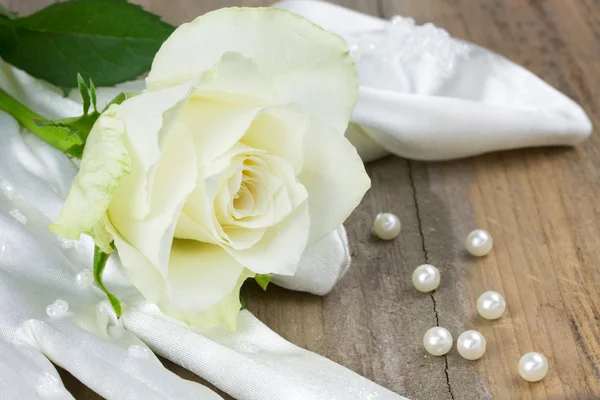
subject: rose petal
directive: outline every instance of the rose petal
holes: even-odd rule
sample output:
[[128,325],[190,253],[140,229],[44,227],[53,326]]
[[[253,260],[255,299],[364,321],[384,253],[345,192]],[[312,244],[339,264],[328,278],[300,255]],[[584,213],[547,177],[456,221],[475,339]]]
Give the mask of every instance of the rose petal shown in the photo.
[[283,10],[271,8],[225,8],[205,14],[188,24],[181,25],[163,44],[155,57],[147,82],[148,88],[154,90],[177,85],[199,76],[213,67],[226,52],[237,52],[252,60],[272,83],[276,93],[276,103],[296,103],[318,116],[323,122],[332,126],[339,135],[343,134],[358,97],[358,78],[345,41],[340,37],[326,31],[300,16]]
[[114,196],[126,199],[123,203],[127,209],[126,214],[139,219],[144,218],[150,211],[151,193],[157,166],[167,137],[176,123],[179,115],[183,110],[190,94],[190,84],[186,84],[158,92],[148,92],[125,101],[119,108],[117,116],[125,122],[126,134],[126,147],[131,159],[132,173],[125,178]]
[[210,232],[203,226],[196,222],[188,215],[183,210],[179,217],[174,235],[175,238],[184,239],[196,240],[202,242],[214,244],[218,244],[218,241],[214,239],[215,235]]
[[200,169],[197,183],[195,188],[188,198],[183,209],[183,218],[180,227],[176,230],[178,237],[198,240],[213,243],[225,243],[225,233],[219,223],[215,214],[214,205],[215,199],[221,189],[222,179],[223,175],[231,165],[234,157],[246,152],[259,153],[263,151],[258,150],[254,150],[240,143],[236,143],[228,151],[205,168]]
[[260,241],[266,232],[266,228],[262,228],[250,229],[241,227],[231,226],[227,226],[222,228],[223,229],[228,239],[228,244],[233,248],[237,250],[245,250],[250,248]]
[[222,235],[222,231],[218,229],[218,223],[214,217],[214,209],[213,202],[219,187],[220,177],[220,173],[208,176],[204,176],[205,170],[200,170],[195,187],[184,204],[176,230],[177,237],[187,239],[194,239],[200,241],[211,243],[215,243],[223,242]]
[[218,303],[212,307],[206,310],[197,312],[186,312],[175,308],[171,306],[162,306],[161,309],[164,313],[193,327],[198,328],[210,328],[220,324],[224,325],[228,330],[236,330],[237,318],[241,308],[240,297],[240,289],[245,280],[254,276],[254,273],[245,268],[238,278],[234,289]]
[[197,152],[198,168],[204,168],[230,149],[240,140],[251,125],[260,108],[241,106],[234,106],[224,103],[219,103],[201,99],[190,99],[181,116],[181,121],[189,130],[194,140]]
[[142,254],[127,242],[112,225],[108,222],[106,226],[107,231],[112,234],[114,240],[114,244],[118,252],[119,257],[124,267],[127,269],[129,277],[134,285],[142,294],[148,300],[156,304],[161,304],[168,303],[168,298],[166,290],[165,278],[161,274],[157,268]]
[[[287,201],[292,210],[299,206],[303,202],[307,199],[308,194],[306,189],[296,177],[291,165],[288,161],[280,157],[272,156],[266,156],[264,158],[268,165],[270,170],[285,184],[285,201]],[[274,207],[276,215],[275,216],[276,222],[288,215],[287,204],[281,204],[277,195],[275,195],[273,207]]]
[[362,198],[370,186],[370,181],[363,164],[354,147],[344,136],[338,135],[329,128],[316,120],[312,120],[304,140],[305,162],[304,167],[298,178],[307,190],[310,216],[310,237],[307,245],[312,244],[334,231],[337,227],[343,223],[360,202]]
[[[244,281],[255,274],[243,267],[238,277],[229,273],[219,276],[218,268],[212,271],[215,275],[204,275],[208,280],[194,281],[202,275],[196,271],[192,271],[193,275],[188,276],[190,280],[187,284],[200,289],[205,285],[209,287],[212,298],[207,297],[205,302],[197,298],[197,304],[209,304],[222,293],[222,297],[213,305],[201,310],[186,311],[178,308],[169,296],[177,292],[177,286],[168,284],[158,271],[144,256],[126,242],[110,224],[107,228],[114,236],[116,245],[122,262],[127,268],[132,281],[145,298],[157,305],[163,313],[197,328],[209,328],[222,323],[230,330],[235,329],[237,317],[240,307],[239,292]],[[218,250],[210,256],[212,261],[227,261],[225,269],[232,273],[235,265],[235,260],[225,254],[225,258],[221,256],[224,252]],[[202,290],[196,290],[195,296],[202,296]],[[234,288],[228,292],[229,287]]]
[[256,106],[265,106],[272,103],[275,98],[275,91],[270,81],[261,72],[256,64],[251,60],[236,52],[225,52],[212,68],[202,74],[202,78],[196,86],[197,89],[194,94],[194,98],[209,99],[213,101],[237,105]]
[[135,219],[129,213],[129,203],[126,191],[133,188],[124,188],[120,197],[115,197],[108,210],[108,215],[111,222],[124,239],[139,251],[160,271],[163,276],[167,275],[168,262],[172,241],[180,211],[186,199],[195,187],[197,173],[195,168],[191,168],[196,162],[194,145],[190,136],[185,129],[176,128],[172,130],[171,134],[166,138],[161,158],[156,169],[150,207],[150,213],[145,219]]
[[303,203],[285,220],[267,230],[260,241],[249,249],[240,251],[227,246],[223,246],[225,250],[244,266],[254,272],[264,274],[273,273],[283,275],[293,275],[302,254],[306,247],[310,228],[310,221],[307,204]]
[[307,128],[308,116],[306,112],[294,106],[289,105],[273,106],[266,109],[257,116],[241,141],[245,144],[251,147],[266,150],[268,154],[278,156],[292,163],[296,176],[302,168],[304,160],[303,155],[303,138]]
[[193,312],[207,309],[216,304],[233,291],[238,278],[245,268],[220,247],[213,245],[190,240],[182,240],[178,239],[173,242],[169,263],[168,282],[169,298],[172,306],[184,311]]

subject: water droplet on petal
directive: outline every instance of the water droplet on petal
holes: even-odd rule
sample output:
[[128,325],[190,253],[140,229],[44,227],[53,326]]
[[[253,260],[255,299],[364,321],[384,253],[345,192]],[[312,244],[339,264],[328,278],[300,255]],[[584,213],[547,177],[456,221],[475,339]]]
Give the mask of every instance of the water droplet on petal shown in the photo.
[[139,359],[146,359],[149,357],[150,353],[149,349],[146,347],[138,345],[130,345],[128,348],[128,353],[131,357]]
[[3,245],[0,246],[0,252],[4,253],[8,251],[8,246],[3,244]]
[[27,224],[27,217],[20,212],[20,211],[16,209],[13,209],[9,211],[9,214],[19,222],[22,224]]
[[92,284],[94,280],[92,271],[88,269],[82,269],[76,276],[76,282],[79,287],[83,289],[89,288]]
[[63,316],[68,312],[69,308],[69,306],[67,302],[63,300],[59,299],[47,306],[46,311],[47,315],[51,317],[59,317]]

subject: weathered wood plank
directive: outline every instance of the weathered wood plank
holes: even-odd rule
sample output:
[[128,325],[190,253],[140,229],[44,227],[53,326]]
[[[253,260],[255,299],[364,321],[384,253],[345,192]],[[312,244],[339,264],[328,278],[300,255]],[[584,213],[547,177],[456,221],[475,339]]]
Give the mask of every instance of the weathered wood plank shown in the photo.
[[[598,315],[599,298],[598,241],[598,138],[594,136],[578,149],[542,149],[517,151],[446,163],[410,163],[417,187],[417,202],[428,254],[437,254],[439,264],[451,258],[450,290],[443,286],[434,295],[442,324],[457,334],[468,327],[480,330],[488,340],[488,352],[476,363],[463,361],[454,351],[448,355],[450,385],[456,399],[482,398],[488,395],[503,399],[563,399],[596,398],[600,396],[598,369],[600,354]],[[567,1],[481,1],[441,1],[403,2],[383,1],[385,16],[408,12],[420,22],[432,21],[456,35],[493,49],[526,66],[583,105],[598,125],[599,98],[598,60],[599,38],[595,22],[600,14],[589,2]],[[517,364],[521,354],[535,350],[547,355],[552,366],[545,381],[531,385],[518,377]],[[476,317],[475,302],[480,293],[491,288],[507,295],[508,313],[496,323]],[[480,261],[464,256],[462,240],[475,226],[491,230],[496,244],[493,253]],[[445,209],[454,234],[453,244],[445,246],[446,241],[439,231],[444,218],[438,217],[440,209]],[[475,364],[487,390],[479,392],[473,389],[465,364]],[[441,200],[445,207],[432,202],[432,192]]]

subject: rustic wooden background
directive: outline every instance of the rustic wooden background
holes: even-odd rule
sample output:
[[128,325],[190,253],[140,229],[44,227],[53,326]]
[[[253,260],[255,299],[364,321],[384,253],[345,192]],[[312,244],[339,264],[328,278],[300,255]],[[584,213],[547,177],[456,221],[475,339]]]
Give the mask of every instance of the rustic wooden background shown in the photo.
[[[253,284],[243,288],[251,311],[279,334],[297,344],[325,356],[411,399],[600,399],[600,139],[596,135],[576,149],[552,148],[512,151],[445,163],[422,163],[390,157],[367,166],[374,186],[347,223],[354,260],[351,271],[330,295],[324,298],[272,288],[265,294]],[[432,22],[460,38],[467,39],[494,50],[523,65],[583,105],[596,125],[600,127],[600,2],[592,0],[338,0],[340,4],[373,15],[388,18],[396,14],[413,17],[419,23]],[[465,361],[453,350],[444,358],[429,357],[420,344],[425,330],[438,324],[449,329],[456,338],[464,329],[478,329],[488,340],[487,354],[478,362]],[[271,5],[270,0],[136,0],[171,23],[178,24],[213,9],[231,5]],[[531,384],[519,378],[516,366],[521,355],[532,350],[544,353],[550,361],[550,373],[541,383]],[[369,233],[374,216],[382,210],[398,213],[404,226],[401,237],[390,243],[377,242]],[[509,311],[497,322],[488,322],[476,316],[475,301],[484,290],[497,290],[506,296]],[[413,268],[426,261],[439,267],[443,275],[441,287],[432,296],[414,291],[409,280]],[[485,259],[474,260],[464,254],[463,239],[476,226],[491,231],[495,240],[495,250]],[[7,7],[24,15],[49,4],[51,0],[0,0]],[[62,370],[64,382],[78,400],[100,398]],[[165,365],[190,380],[199,378],[165,360]]]

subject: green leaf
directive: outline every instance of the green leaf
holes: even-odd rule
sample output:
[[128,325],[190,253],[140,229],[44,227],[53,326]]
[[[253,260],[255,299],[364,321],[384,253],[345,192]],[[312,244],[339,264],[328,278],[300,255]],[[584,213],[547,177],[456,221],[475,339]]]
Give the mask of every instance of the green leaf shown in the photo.
[[94,279],[96,283],[104,292],[107,296],[117,316],[120,317],[122,313],[122,309],[121,304],[117,297],[112,294],[104,285],[102,279],[102,275],[107,261],[110,256],[109,254],[102,252],[98,246],[95,246],[94,253],[93,269]]
[[247,309],[247,303],[245,299],[245,298],[240,295],[240,309],[243,310]]
[[140,6],[119,0],[73,0],[53,4],[42,10],[29,16],[15,19],[0,18],[0,56],[6,61],[36,77],[40,78],[62,87],[75,87],[72,77],[79,73],[86,79],[93,78],[95,83],[100,86],[107,86],[134,79],[139,75],[149,70],[154,56],[161,45],[173,31],[174,27],[160,20],[158,16],[145,11]]
[[256,274],[254,278],[259,285],[263,290],[266,290],[273,276],[273,274]]
[[83,104],[83,111],[84,115],[87,115],[89,111],[91,101],[88,87],[83,79],[83,77],[78,72],[77,77],[78,85],[80,93],[82,98]]
[[92,80],[90,78],[90,86],[91,100],[94,110],[94,112],[98,113],[97,106],[97,102],[96,89],[94,84]]
[[120,104],[122,103],[129,98],[133,97],[133,96],[137,95],[137,93],[125,92],[121,92],[112,100],[106,106],[102,112],[106,111],[112,104]]
[[41,128],[47,128],[62,129],[68,131],[68,138],[72,138],[77,143],[73,143],[69,148],[63,150],[68,154],[74,157],[81,159],[86,142],[90,132],[94,124],[100,115],[97,111],[80,117],[74,117],[56,120],[36,119],[33,120],[36,125]]

